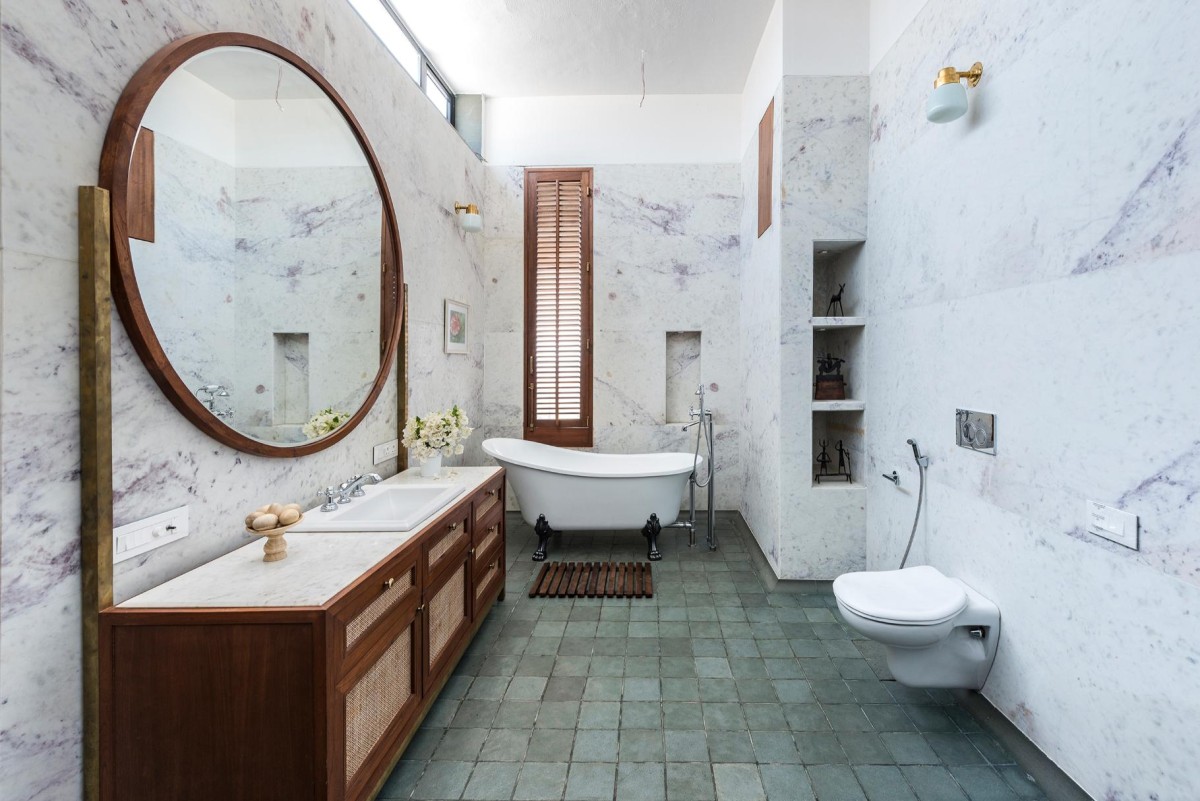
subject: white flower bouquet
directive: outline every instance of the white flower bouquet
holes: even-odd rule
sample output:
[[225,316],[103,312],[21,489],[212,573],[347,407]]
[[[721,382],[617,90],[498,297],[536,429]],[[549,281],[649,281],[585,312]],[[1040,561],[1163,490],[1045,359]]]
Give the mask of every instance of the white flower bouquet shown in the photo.
[[466,414],[456,405],[448,410],[410,418],[406,423],[401,442],[409,451],[411,455],[422,460],[428,460],[437,455],[446,456],[462,454],[464,449],[462,444],[473,432]]
[[351,413],[343,411],[335,411],[331,406],[314,414],[303,427],[303,432],[308,439],[315,439],[327,435],[335,430],[351,418]]

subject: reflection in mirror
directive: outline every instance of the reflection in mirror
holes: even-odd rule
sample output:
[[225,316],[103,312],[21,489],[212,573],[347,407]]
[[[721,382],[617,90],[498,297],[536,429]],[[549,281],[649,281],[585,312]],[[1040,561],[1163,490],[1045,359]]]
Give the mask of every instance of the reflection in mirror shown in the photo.
[[383,201],[369,162],[341,111],[307,75],[274,55],[246,47],[218,47],[191,58],[164,81],[143,116],[129,172],[128,227],[134,274],[149,321],[173,369],[212,415],[248,437],[274,444],[305,443],[333,432],[365,403],[378,374],[384,325],[381,320]]

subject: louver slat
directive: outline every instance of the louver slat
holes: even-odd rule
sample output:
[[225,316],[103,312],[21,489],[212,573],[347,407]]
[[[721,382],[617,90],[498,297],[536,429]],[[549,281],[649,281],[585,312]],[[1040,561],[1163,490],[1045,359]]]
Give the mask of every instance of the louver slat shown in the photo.
[[561,445],[591,445],[591,234],[591,170],[527,170],[526,177],[526,355],[528,378],[525,437]]

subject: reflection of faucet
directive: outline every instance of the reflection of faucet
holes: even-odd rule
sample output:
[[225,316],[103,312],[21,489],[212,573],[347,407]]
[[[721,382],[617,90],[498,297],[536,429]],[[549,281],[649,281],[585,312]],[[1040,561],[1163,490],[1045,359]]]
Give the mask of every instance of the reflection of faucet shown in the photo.
[[349,503],[351,498],[365,496],[365,491],[361,488],[364,483],[369,482],[374,485],[380,483],[383,479],[378,473],[369,473],[365,475],[356,475],[347,481],[339,485],[340,496],[337,503]]
[[[233,416],[234,412],[227,399],[231,396],[229,392],[222,384],[209,384],[200,387],[195,391],[196,395],[209,411],[220,419],[225,419]],[[218,398],[225,399],[221,408],[217,408]]]

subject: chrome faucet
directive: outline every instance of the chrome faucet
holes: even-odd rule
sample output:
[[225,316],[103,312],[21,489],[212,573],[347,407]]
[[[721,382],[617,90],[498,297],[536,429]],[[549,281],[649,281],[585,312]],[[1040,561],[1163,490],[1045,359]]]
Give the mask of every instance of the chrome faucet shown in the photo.
[[338,500],[339,503],[349,503],[352,498],[360,497],[364,497],[365,493],[362,488],[363,484],[368,482],[373,485],[383,481],[382,477],[376,473],[370,473],[363,475],[356,475],[339,485],[341,496]]
[[[235,411],[229,404],[230,393],[222,384],[208,384],[195,389],[196,396],[210,412],[220,419],[231,418]],[[218,408],[218,399],[221,399],[222,408]]]

